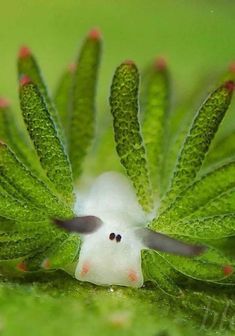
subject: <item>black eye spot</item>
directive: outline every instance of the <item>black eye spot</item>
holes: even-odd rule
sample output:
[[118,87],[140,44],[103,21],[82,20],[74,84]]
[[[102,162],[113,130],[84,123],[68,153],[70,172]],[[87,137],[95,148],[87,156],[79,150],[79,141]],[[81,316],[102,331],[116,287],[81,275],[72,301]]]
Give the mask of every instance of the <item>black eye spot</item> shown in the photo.
[[119,242],[120,242],[122,238],[120,234],[119,233],[116,237],[116,241]]
[[110,233],[109,238],[110,240],[114,240],[116,236],[115,233]]

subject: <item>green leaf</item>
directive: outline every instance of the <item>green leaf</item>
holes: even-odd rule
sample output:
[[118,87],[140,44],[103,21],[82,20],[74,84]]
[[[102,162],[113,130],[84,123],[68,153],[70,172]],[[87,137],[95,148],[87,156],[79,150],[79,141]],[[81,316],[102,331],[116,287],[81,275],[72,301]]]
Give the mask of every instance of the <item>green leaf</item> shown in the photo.
[[154,283],[166,293],[170,295],[178,297],[182,295],[182,292],[175,282],[176,275],[176,271],[166,262],[164,260],[157,252],[149,250],[142,250],[141,256],[142,258],[142,268],[144,276],[145,281],[150,281]]
[[151,179],[154,188],[159,194],[159,188],[161,188],[162,173],[161,170],[163,163],[167,134],[167,124],[170,94],[169,75],[164,60],[158,59],[149,71],[147,80],[146,81],[144,89],[143,106],[143,124],[142,128],[144,141],[146,147]]
[[61,138],[63,137],[63,131],[62,133],[61,123],[54,105],[50,97],[40,69],[38,64],[34,56],[31,51],[28,47],[23,46],[20,50],[18,60],[18,72],[19,80],[24,76],[28,77],[35,83],[39,90],[44,100],[47,107],[48,111]]
[[[178,271],[185,275],[193,278],[199,280],[215,282],[220,281],[231,275],[226,274],[225,270],[225,266],[231,265],[231,260],[222,253],[216,249],[208,246],[206,251],[201,256],[190,258],[158,252],[164,259]],[[191,238],[189,241],[192,242]]]
[[1,180],[6,180],[10,182],[14,187],[19,194],[23,195],[24,199],[27,200],[27,199],[31,202],[36,206],[46,210],[49,215],[59,218],[65,218],[73,215],[72,211],[56,197],[44,183],[36,178],[17,158],[11,150],[10,150],[6,144],[0,143],[0,168]]
[[5,190],[1,182],[0,187],[0,216],[3,217],[14,220],[34,221],[36,222],[44,219],[48,216],[43,211],[25,201],[21,200],[18,200],[15,198]]
[[[203,212],[209,201],[214,199],[223,200],[224,194],[234,187],[235,162],[230,162],[201,177],[202,178],[196,181],[177,197],[173,203],[166,209],[160,207],[159,211],[160,213],[159,217],[153,220],[149,226],[154,230],[162,230],[166,233],[175,233],[175,224],[180,220],[190,215],[191,216],[194,212],[203,207],[198,216],[201,217],[209,216],[208,212],[203,214]],[[225,213],[230,211],[228,206],[226,209],[226,204],[224,203],[223,211],[219,213]],[[215,214],[212,209],[211,215]]]
[[134,63],[128,61],[123,63],[117,68],[113,78],[110,99],[111,112],[113,116],[113,122],[117,152],[120,158],[121,164],[125,167],[127,174],[130,178],[136,191],[139,202],[145,211],[151,211],[153,206],[152,192],[149,178],[149,174],[147,166],[145,149],[140,129],[138,117],[138,96],[139,76],[137,68]]
[[204,239],[205,236],[211,239],[218,239],[235,235],[235,213],[230,213],[226,214],[218,215],[207,217],[196,217],[192,219],[191,218],[179,221],[174,223],[174,229],[171,229],[171,233],[178,234],[184,236],[188,236],[193,238],[197,238]]
[[41,269],[48,270],[54,268],[55,265],[51,265],[50,257],[54,257],[59,250],[62,243],[68,238],[68,234],[62,231],[59,233],[54,237],[52,237],[50,242],[46,240],[40,245],[40,249],[35,253],[31,253],[24,261],[25,267],[27,271],[38,271]]
[[193,122],[188,135],[185,140],[183,147],[179,156],[175,171],[171,182],[171,186],[167,195],[163,203],[168,204],[195,179],[196,176],[200,169],[211,142],[230,104],[234,86],[233,82],[227,82],[222,85],[216,90],[210,94],[199,110]]
[[50,181],[52,182],[56,191],[71,205],[73,201],[73,187],[70,163],[67,155],[58,134],[54,123],[52,119],[42,96],[36,85],[35,85],[27,78],[22,78],[20,90],[20,102],[24,120],[38,156],[40,159],[41,165]]
[[25,132],[19,130],[15,122],[16,116],[10,108],[9,103],[5,99],[1,98],[0,101],[0,139],[8,144],[20,159],[27,166],[38,175],[42,175],[41,168],[36,156],[31,145],[26,136]]
[[66,269],[67,265],[72,264],[77,258],[80,249],[81,241],[79,236],[75,234],[70,234],[57,248],[56,250],[50,251],[50,252],[47,256],[47,257],[49,264],[49,268],[52,269]]
[[206,205],[200,208],[192,214],[189,218],[193,218],[197,217],[208,216],[219,215],[227,213],[234,213],[235,211],[235,188],[232,189],[222,194],[208,202]]
[[101,40],[98,32],[94,30],[90,32],[82,47],[76,66],[74,77],[74,83],[72,95],[72,105],[69,132],[69,151],[73,172],[73,176],[75,180],[80,176],[82,169],[82,163],[94,136],[95,128],[95,101],[97,77],[98,73],[101,50]]
[[68,142],[69,134],[69,123],[71,115],[72,101],[72,96],[74,80],[74,74],[76,66],[75,65],[71,65],[64,72],[58,84],[55,95],[55,102],[61,121],[66,137],[66,138]]
[[6,260],[15,259],[29,255],[33,253],[35,254],[37,250],[38,250],[47,243],[49,246],[53,239],[53,230],[43,230],[30,230],[23,232],[17,232],[13,231],[9,233],[0,233],[0,260]]

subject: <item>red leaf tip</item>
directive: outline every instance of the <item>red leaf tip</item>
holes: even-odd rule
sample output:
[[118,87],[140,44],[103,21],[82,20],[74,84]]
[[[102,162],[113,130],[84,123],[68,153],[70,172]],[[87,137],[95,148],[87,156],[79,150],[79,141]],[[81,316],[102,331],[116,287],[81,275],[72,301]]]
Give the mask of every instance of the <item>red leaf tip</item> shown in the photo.
[[28,84],[32,82],[30,78],[28,76],[24,75],[20,78],[20,85],[23,86]]
[[126,65],[130,65],[130,66],[134,65],[134,62],[132,60],[128,59],[124,61],[123,64]]
[[21,58],[25,58],[31,55],[31,50],[26,46],[22,46],[19,51],[19,57]]
[[160,57],[156,58],[154,62],[154,66],[156,70],[162,70],[166,69],[167,65],[166,61],[164,57]]
[[88,37],[92,39],[97,40],[101,39],[101,33],[99,29],[98,28],[94,28],[89,32]]
[[227,265],[223,267],[223,272],[225,276],[227,276],[233,273],[233,267],[231,265]]
[[51,264],[49,259],[47,258],[45,259],[44,260],[41,265],[42,268],[46,270],[50,269],[51,268]]
[[234,91],[235,87],[235,83],[232,81],[227,81],[226,83],[225,81],[224,87],[230,92]]
[[70,73],[74,73],[76,69],[76,64],[74,63],[72,63],[68,65],[68,70]]
[[229,71],[232,73],[235,73],[235,62],[232,62],[229,67]]
[[7,99],[3,98],[0,97],[0,108],[5,108],[9,107],[10,103]]
[[19,263],[16,265],[16,267],[17,269],[22,272],[26,272],[27,271],[27,267],[25,262],[23,261]]

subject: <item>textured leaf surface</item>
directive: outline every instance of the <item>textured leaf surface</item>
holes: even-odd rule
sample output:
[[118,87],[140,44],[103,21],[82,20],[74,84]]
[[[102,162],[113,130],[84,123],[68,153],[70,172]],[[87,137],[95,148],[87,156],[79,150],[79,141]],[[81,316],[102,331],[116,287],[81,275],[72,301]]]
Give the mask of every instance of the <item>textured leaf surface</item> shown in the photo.
[[35,149],[40,159],[41,164],[45,172],[49,179],[53,184],[58,193],[62,195],[68,202],[72,203],[72,193],[73,191],[71,171],[69,162],[62,143],[58,135],[56,128],[45,103],[43,97],[37,87],[31,82],[27,82],[20,86],[20,97],[21,107],[25,123],[27,127],[30,136],[34,144]]
[[165,292],[170,295],[175,296],[181,296],[182,292],[177,285],[175,280],[177,279],[176,271],[160,256],[157,252],[149,250],[142,250],[142,268],[144,276],[145,281],[150,281],[154,283]]
[[24,199],[34,203],[35,206],[40,207],[44,210],[46,209],[49,215],[57,217],[66,218],[66,216],[72,216],[72,211],[56,197],[44,183],[36,178],[16,157],[6,144],[0,143],[0,167],[1,179],[5,179],[11,183],[19,193],[23,195]]
[[74,82],[72,96],[72,106],[69,131],[69,150],[73,171],[73,175],[75,180],[80,176],[82,168],[81,165],[94,136],[95,126],[95,102],[96,86],[101,50],[101,42],[97,32],[93,31],[90,34],[83,44],[76,66],[74,77]]
[[181,235],[186,236],[203,239],[206,237],[204,236],[210,237],[210,239],[218,239],[226,237],[235,235],[235,213],[227,213],[229,214],[213,215],[209,217],[199,217],[195,216],[195,218],[191,218],[180,221],[174,223],[174,229],[172,229],[173,233]]
[[175,171],[172,180],[170,190],[165,199],[165,203],[169,203],[183,190],[194,180],[197,174],[200,169],[205,156],[209,148],[211,142],[217,130],[219,125],[223,118],[231,100],[233,88],[233,82],[227,82],[221,86],[210,95],[202,105],[197,114],[194,120],[188,135],[185,140],[183,147],[179,156]]
[[161,253],[158,253],[167,261],[178,271],[186,275],[195,279],[207,281],[220,281],[232,274],[227,275],[224,270],[224,267],[231,264],[231,260],[229,259],[220,252],[212,247],[208,247],[207,251],[200,256],[193,258],[188,258],[180,256],[173,255]]
[[150,174],[154,188],[159,191],[162,176],[161,168],[163,164],[163,160],[165,148],[165,140],[167,136],[167,131],[166,127],[169,105],[169,73],[163,60],[156,60],[154,66],[152,66],[145,84],[143,103],[143,136],[146,148],[150,172]]
[[[220,202],[219,200],[224,198],[223,194],[230,190],[233,195],[235,167],[235,162],[230,162],[205,175],[199,180],[195,182],[179,195],[176,199],[166,210],[161,213],[161,207],[159,217],[153,221],[150,225],[151,228],[157,230],[163,230],[168,233],[175,232],[175,223],[192,214],[198,209],[207,207],[207,203],[211,200],[218,198],[217,203]],[[228,207],[226,209],[226,204],[225,204],[221,213],[226,213],[232,210]],[[201,215],[198,214],[199,217],[204,217],[210,214],[204,213],[202,209]],[[212,208],[211,215],[215,214]],[[217,211],[214,206],[214,210]]]
[[121,64],[116,70],[111,87],[110,104],[113,117],[113,122],[115,137],[116,147],[121,163],[125,168],[128,175],[132,182],[137,194],[139,202],[145,211],[150,211],[153,206],[151,186],[149,178],[149,173],[147,168],[146,155],[140,128],[138,117],[138,97],[139,75],[136,66],[131,62],[127,62]]
[[22,76],[26,76],[30,78],[36,84],[40,91],[41,95],[42,95],[49,112],[53,120],[57,130],[61,137],[63,134],[61,127],[60,119],[58,118],[58,114],[52,101],[49,95],[48,90],[45,83],[38,64],[33,54],[32,54],[30,49],[26,47],[22,47],[19,53],[18,62],[18,71],[19,79],[23,78],[22,77]]

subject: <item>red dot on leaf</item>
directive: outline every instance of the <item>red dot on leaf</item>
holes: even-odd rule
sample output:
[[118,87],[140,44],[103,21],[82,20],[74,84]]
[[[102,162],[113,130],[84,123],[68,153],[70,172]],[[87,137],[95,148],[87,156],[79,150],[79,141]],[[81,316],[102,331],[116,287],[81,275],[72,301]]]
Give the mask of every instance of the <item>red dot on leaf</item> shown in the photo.
[[26,272],[27,271],[27,267],[25,262],[23,261],[19,263],[16,265],[16,267],[17,269],[22,272]]
[[229,67],[229,71],[232,73],[235,73],[235,62],[232,62]]
[[223,267],[223,272],[225,276],[227,276],[233,273],[233,267],[231,265],[227,265]]
[[134,61],[129,59],[126,60],[122,63],[125,65],[130,65],[130,66],[134,65]]
[[9,107],[10,103],[7,99],[3,98],[0,98],[0,108],[4,108]]
[[22,46],[19,51],[19,57],[21,58],[25,58],[31,55],[31,50],[26,46]]
[[41,267],[45,269],[46,269],[46,270],[51,268],[51,264],[49,259],[48,258],[44,259],[44,261],[42,263]]
[[75,63],[71,63],[70,65],[69,63],[68,69],[70,73],[74,73],[76,69],[76,64]]
[[156,59],[154,63],[154,67],[157,69],[155,70],[162,70],[166,69],[167,64],[165,58],[161,57],[160,57],[156,58]]
[[224,85],[225,88],[230,92],[232,92],[235,88],[235,83],[232,81],[227,81]]
[[101,37],[101,33],[99,29],[98,28],[94,28],[89,32],[88,37],[95,40],[99,40]]
[[32,82],[30,78],[28,76],[24,75],[20,78],[20,85],[23,86],[28,84]]

